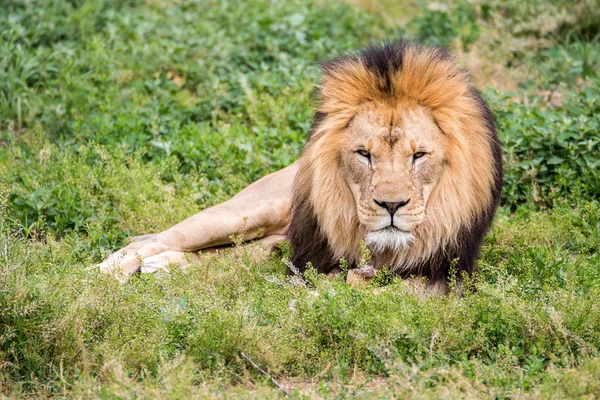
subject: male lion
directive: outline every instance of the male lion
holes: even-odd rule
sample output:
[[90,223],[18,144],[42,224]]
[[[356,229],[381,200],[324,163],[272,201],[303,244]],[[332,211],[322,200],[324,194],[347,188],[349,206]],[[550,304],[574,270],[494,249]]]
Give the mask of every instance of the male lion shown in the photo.
[[491,224],[499,199],[502,182],[501,152],[490,110],[475,89],[467,72],[457,66],[453,57],[444,50],[420,46],[412,42],[400,41],[366,49],[356,56],[341,57],[323,65],[321,82],[317,89],[319,99],[315,117],[301,158],[295,163],[252,184],[227,202],[202,211],[165,231],[129,245],[107,258],[100,266],[102,271],[119,273],[126,277],[137,271],[154,271],[172,264],[183,266],[189,262],[185,252],[205,251],[231,243],[230,235],[243,232],[245,241],[258,240],[270,246],[286,238],[291,242],[293,253],[292,263],[303,273],[308,262],[324,274],[335,268],[342,256],[355,268],[360,260],[360,245],[363,240],[372,252],[371,265],[375,268],[387,267],[402,277],[427,277],[428,289],[445,291],[450,268],[454,265],[459,275],[473,271],[484,235]]

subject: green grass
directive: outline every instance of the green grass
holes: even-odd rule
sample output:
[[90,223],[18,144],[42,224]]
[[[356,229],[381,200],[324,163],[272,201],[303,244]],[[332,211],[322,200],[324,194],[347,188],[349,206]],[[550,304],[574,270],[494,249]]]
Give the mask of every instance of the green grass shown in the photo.
[[[600,391],[600,200],[599,67],[598,13],[580,7],[564,15],[565,1],[552,0],[523,3],[510,1],[452,3],[447,7],[381,2],[366,7],[321,1],[239,2],[227,1],[7,0],[0,13],[0,393],[10,397],[184,398],[188,397],[279,398],[283,393],[241,356],[242,351],[299,398],[408,397],[421,398],[494,397],[591,398]],[[299,156],[312,116],[311,91],[318,77],[317,62],[402,33],[459,50],[463,64],[476,70],[483,94],[494,110],[504,151],[506,182],[500,211],[483,247],[479,273],[468,283],[473,289],[463,297],[423,298],[406,289],[399,280],[384,276],[376,284],[359,290],[321,276],[311,277],[313,287],[307,288],[286,277],[280,254],[261,264],[252,262],[252,249],[237,248],[220,257],[208,257],[185,272],[137,276],[124,285],[88,267],[125,243],[129,235],[160,231],[205,207],[224,200],[260,176],[289,164]],[[510,84],[493,87],[480,79],[499,64]],[[544,13],[555,14],[550,25]]]

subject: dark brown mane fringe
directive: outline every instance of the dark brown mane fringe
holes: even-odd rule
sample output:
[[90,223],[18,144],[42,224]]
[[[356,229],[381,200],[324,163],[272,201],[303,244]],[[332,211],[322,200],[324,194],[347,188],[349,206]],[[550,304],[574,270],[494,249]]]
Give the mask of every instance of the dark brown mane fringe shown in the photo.
[[307,191],[301,195],[295,196],[292,202],[291,213],[292,211],[292,221],[288,234],[288,238],[292,245],[293,255],[291,260],[294,266],[302,273],[304,273],[309,262],[321,273],[327,273],[338,264],[339,260],[335,260],[329,242],[326,237],[320,229],[318,220],[313,208],[309,200],[310,191]]

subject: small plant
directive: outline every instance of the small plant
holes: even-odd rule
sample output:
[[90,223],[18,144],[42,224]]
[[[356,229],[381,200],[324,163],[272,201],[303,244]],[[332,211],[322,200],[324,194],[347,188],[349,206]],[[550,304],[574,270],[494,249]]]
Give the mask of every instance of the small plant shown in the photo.
[[363,266],[367,264],[370,261],[371,257],[371,252],[364,240],[361,240],[360,245],[360,255],[359,266]]
[[320,280],[321,276],[318,271],[312,264],[313,263],[309,262],[306,264],[306,268],[303,274],[304,279],[309,285],[314,286],[316,285],[319,280]]
[[349,269],[350,269],[348,261],[344,258],[342,257],[339,261],[339,267],[342,272],[344,276],[348,273]]
[[376,271],[375,275],[370,282],[370,286],[379,287],[386,286],[392,283],[394,278],[394,274],[387,268],[383,268]]

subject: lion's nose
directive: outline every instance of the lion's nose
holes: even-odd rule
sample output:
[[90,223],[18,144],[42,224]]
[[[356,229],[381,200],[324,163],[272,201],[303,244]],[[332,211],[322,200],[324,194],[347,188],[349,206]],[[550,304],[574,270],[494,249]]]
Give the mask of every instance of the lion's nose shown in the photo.
[[386,208],[389,213],[392,217],[398,209],[408,204],[410,200],[409,198],[408,200],[404,201],[393,202],[383,201],[374,200],[375,203],[381,207]]

